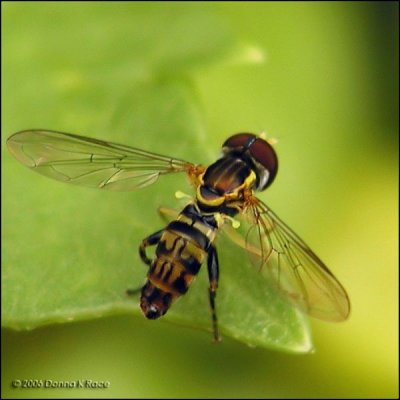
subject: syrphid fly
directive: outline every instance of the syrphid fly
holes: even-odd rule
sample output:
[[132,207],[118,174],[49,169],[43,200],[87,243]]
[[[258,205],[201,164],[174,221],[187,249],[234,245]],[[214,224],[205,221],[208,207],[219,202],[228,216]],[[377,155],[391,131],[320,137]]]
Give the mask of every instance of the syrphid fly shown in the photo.
[[[297,305],[311,316],[325,320],[336,321],[346,320],[350,311],[349,298],[344,288],[326,266],[302,240],[263,202],[255,196],[255,192],[264,190],[274,181],[278,168],[277,155],[271,144],[260,136],[249,133],[239,133],[228,138],[222,145],[222,157],[207,167],[182,160],[149,152],[132,147],[76,135],[46,130],[26,130],[14,134],[7,141],[8,148],[15,158],[28,167],[42,174],[60,181],[84,186],[117,191],[131,191],[147,186],[157,181],[160,176],[172,173],[186,173],[195,191],[195,195],[182,211],[172,215],[173,219],[167,226],[144,239],[139,247],[139,254],[144,263],[148,265],[147,281],[141,290],[140,306],[146,318],[155,319],[165,314],[175,300],[186,293],[202,264],[207,260],[209,283],[209,300],[212,319],[213,339],[219,340],[215,298],[218,286],[219,264],[215,240],[220,230],[224,230],[235,243],[246,249],[260,269],[265,267],[282,291]],[[154,257],[150,258],[146,252],[147,246],[156,246]],[[241,230],[236,229],[239,223],[243,225]]]

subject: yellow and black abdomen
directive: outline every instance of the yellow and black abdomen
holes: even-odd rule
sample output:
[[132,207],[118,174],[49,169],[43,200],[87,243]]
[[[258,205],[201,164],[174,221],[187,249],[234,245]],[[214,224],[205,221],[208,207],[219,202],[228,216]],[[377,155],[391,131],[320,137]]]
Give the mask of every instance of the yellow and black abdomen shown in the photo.
[[215,237],[217,229],[217,224],[213,218],[206,223],[202,221],[200,214],[192,213],[194,209],[193,205],[189,205],[182,212],[177,220],[171,222],[163,232],[157,245],[155,256],[151,263],[147,278],[149,279],[142,290],[141,307],[147,318],[154,319],[164,315],[172,303],[174,299],[186,293],[189,287],[207,256],[208,249]]

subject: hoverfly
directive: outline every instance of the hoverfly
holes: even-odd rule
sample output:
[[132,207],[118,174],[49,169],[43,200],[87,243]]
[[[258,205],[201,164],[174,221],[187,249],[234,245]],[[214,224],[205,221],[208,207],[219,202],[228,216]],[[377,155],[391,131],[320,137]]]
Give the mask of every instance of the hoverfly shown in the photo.
[[[194,187],[196,195],[167,226],[144,239],[139,247],[140,257],[148,267],[147,280],[141,291],[140,306],[143,313],[148,319],[155,319],[164,315],[176,299],[186,293],[202,264],[207,260],[209,283],[209,300],[212,319],[213,339],[219,340],[215,298],[218,285],[219,265],[215,241],[218,233],[222,228],[234,242],[246,249],[261,268],[265,266],[280,288],[293,301],[310,315],[325,320],[338,321],[347,319],[350,309],[349,298],[344,288],[325,265],[303,241],[265,204],[253,194],[257,191],[263,191],[275,180],[278,167],[277,156],[271,144],[259,136],[249,133],[240,133],[227,138],[222,147],[222,156],[208,167],[123,145],[71,134],[45,130],[26,130],[14,134],[7,141],[8,148],[17,160],[32,169],[51,178],[68,183],[117,191],[131,191],[147,186],[157,181],[161,175],[173,173],[185,173]],[[242,225],[248,227],[241,233],[236,228],[234,217],[241,218]],[[156,246],[155,255],[150,259],[145,250],[150,246]]]

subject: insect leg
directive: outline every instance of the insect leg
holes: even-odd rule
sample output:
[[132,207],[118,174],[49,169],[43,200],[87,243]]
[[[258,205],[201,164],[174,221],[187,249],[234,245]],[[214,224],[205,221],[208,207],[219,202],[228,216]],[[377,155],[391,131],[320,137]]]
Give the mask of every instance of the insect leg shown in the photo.
[[172,220],[176,219],[178,217],[179,213],[179,211],[170,208],[164,207],[159,207],[158,210],[158,212],[165,222],[168,223]]
[[163,229],[156,232],[144,239],[143,240],[139,247],[139,254],[143,262],[149,266],[150,266],[152,261],[147,257],[146,252],[146,247],[155,245],[159,242],[161,237],[164,230],[165,229]]
[[220,341],[220,338],[218,328],[218,324],[216,312],[215,300],[217,287],[218,287],[219,269],[218,257],[216,249],[214,246],[210,246],[208,253],[208,257],[207,261],[209,280],[209,299],[212,317],[213,334],[213,338],[215,342]]
[[142,286],[139,287],[134,289],[127,289],[126,291],[126,295],[131,296],[133,296],[137,294],[142,290]]
[[225,224],[222,229],[229,239],[237,245],[242,248],[259,257],[262,257],[262,253],[261,253],[260,249],[248,242],[246,242],[246,238],[239,233],[231,225],[227,224]]
[[[145,249],[149,246],[156,245],[159,241],[161,237],[164,230],[160,230],[144,239],[141,244],[139,248],[139,254],[143,262],[149,266],[151,265],[151,260],[147,257]],[[129,296],[135,295],[141,291],[142,287],[138,287],[140,288],[130,289],[126,289],[126,294]]]

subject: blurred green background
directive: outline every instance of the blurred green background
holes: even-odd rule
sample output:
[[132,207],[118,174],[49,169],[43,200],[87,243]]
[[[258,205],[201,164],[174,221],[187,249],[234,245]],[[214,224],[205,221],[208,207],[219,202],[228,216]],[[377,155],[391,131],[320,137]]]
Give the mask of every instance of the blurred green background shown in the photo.
[[[288,3],[134,3],[90,4],[2,3],[3,63],[2,118],[2,203],[3,285],[7,280],[8,260],[24,254],[24,243],[16,239],[15,232],[26,232],[26,247],[45,258],[62,259],[63,251],[52,247],[52,235],[95,231],[100,224],[113,224],[111,201],[118,216],[131,211],[124,207],[136,201],[147,202],[147,194],[109,194],[58,185],[19,167],[3,147],[6,139],[12,132],[36,126],[80,133],[97,132],[96,137],[130,144],[129,137],[120,132],[130,125],[147,133],[137,138],[135,145],[206,163],[218,154],[220,145],[227,136],[238,131],[265,131],[277,140],[280,169],[275,184],[261,197],[311,245],[345,285],[352,302],[352,315],[347,323],[331,324],[312,320],[315,354],[291,355],[249,347],[226,336],[221,345],[211,345],[208,333],[181,327],[164,321],[152,322],[134,314],[45,327],[26,332],[2,330],[2,397],[52,397],[308,397],[398,397],[398,209],[398,4],[394,2]],[[13,379],[94,380],[111,382],[109,389],[12,389]],[[153,84],[147,74],[151,65],[166,104],[174,104],[137,121],[145,114],[126,103],[141,104],[152,101],[152,89],[130,93],[130,79]],[[110,243],[89,250],[106,258],[114,245],[112,234],[116,233],[121,252],[136,244],[129,235],[130,214],[110,236]],[[194,134],[181,132],[167,150],[161,138],[170,117],[184,129],[192,124]],[[89,222],[71,218],[70,226],[58,224],[59,216],[73,209],[72,200],[87,212]],[[30,230],[29,215],[37,213],[39,204],[44,231]],[[155,218],[141,223],[143,232],[152,233],[160,222]],[[184,45],[196,31],[196,52]],[[108,40],[115,32],[126,35],[126,42]],[[131,262],[132,253],[127,251],[120,261],[124,266]],[[139,14],[151,19],[152,23],[135,24]],[[107,273],[111,282],[120,269],[115,265]],[[46,38],[43,48],[33,46],[44,34]],[[170,16],[183,11],[188,15],[182,20]],[[145,42],[141,53],[125,51],[131,46],[138,49]],[[171,202],[175,200],[155,197],[154,203]],[[63,46],[58,47],[55,39],[65,35]],[[83,249],[70,248],[77,259]],[[157,121],[149,129],[145,123],[151,118]],[[34,301],[35,293],[19,293]],[[159,32],[167,36],[159,47]],[[2,299],[10,311],[3,286]],[[111,33],[101,25],[116,27]],[[173,116],[174,109],[185,112]],[[143,276],[144,268],[134,276]],[[49,279],[45,270],[41,279]],[[113,110],[103,111],[112,103]]]

